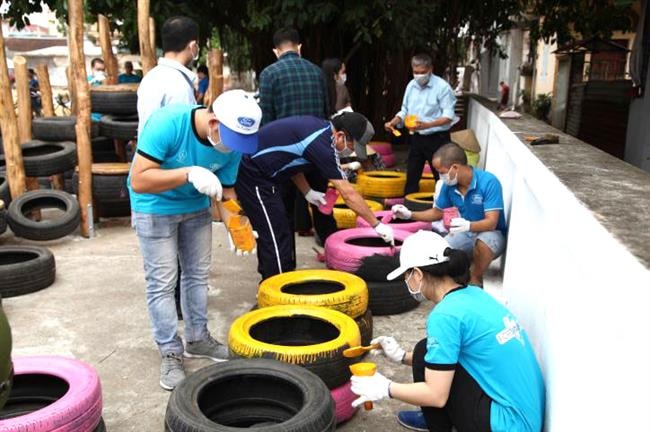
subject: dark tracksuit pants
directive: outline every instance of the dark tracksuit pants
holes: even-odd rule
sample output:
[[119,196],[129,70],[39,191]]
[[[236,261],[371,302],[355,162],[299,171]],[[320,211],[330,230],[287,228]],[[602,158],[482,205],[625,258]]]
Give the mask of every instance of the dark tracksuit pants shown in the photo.
[[405,188],[405,195],[419,191],[419,183],[425,163],[429,164],[436,180],[438,179],[438,174],[433,168],[431,161],[434,153],[443,145],[450,142],[450,134],[447,130],[426,135],[414,134],[409,136],[409,151],[407,161],[407,180]]
[[[421,408],[430,432],[450,432],[453,425],[459,432],[490,431],[490,417],[491,399],[468,372],[460,364],[456,364],[455,371],[448,400],[444,408],[425,407]],[[413,355],[412,369],[414,382],[425,382],[425,369],[426,339],[422,339],[414,348]]]

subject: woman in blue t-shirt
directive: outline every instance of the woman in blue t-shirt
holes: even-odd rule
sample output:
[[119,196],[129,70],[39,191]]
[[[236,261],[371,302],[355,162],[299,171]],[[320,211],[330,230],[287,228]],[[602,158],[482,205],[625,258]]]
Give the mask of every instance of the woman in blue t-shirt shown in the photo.
[[352,405],[357,406],[366,401],[375,401],[390,397],[421,407],[421,411],[401,411],[397,420],[409,429],[429,431],[451,431],[452,426],[461,431],[541,431],[543,422],[545,399],[545,392],[542,374],[527,335],[511,312],[482,289],[468,284],[470,260],[463,251],[450,248],[446,240],[433,232],[420,231],[405,239],[400,254],[400,266],[387,276],[390,281],[403,274],[410,293],[419,301],[430,300],[436,305],[427,319],[426,338],[419,342],[412,352],[405,352],[393,337],[381,336],[371,341],[381,345],[384,355],[392,361],[412,366],[414,383],[394,383],[379,373],[369,377],[352,376],[352,391],[361,396]]

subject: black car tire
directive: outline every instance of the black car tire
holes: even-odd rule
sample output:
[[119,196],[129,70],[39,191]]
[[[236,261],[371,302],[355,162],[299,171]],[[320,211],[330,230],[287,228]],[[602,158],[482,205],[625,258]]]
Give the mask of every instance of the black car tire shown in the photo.
[[[77,200],[67,192],[55,190],[36,190],[27,192],[16,199],[10,205],[8,211],[8,223],[11,229],[16,236],[32,240],[49,240],[61,238],[73,232],[80,223],[80,208]],[[33,210],[53,207],[64,211],[60,218],[35,221],[30,219],[25,215]]]
[[38,291],[51,285],[55,279],[55,260],[51,251],[47,248],[36,246],[0,246],[0,295],[4,298],[22,295]]
[[105,115],[100,120],[100,131],[101,135],[115,139],[126,140],[134,139],[137,137],[138,123],[138,116],[137,115]]

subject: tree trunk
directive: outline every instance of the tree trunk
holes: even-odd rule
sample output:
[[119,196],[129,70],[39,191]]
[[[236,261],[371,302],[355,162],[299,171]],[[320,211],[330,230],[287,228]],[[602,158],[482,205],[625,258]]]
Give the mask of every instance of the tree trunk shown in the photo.
[[204,105],[209,106],[223,91],[223,86],[224,82],[223,77],[223,51],[220,49],[211,49],[208,54],[209,80],[209,87],[206,95],[204,98]]
[[78,109],[77,120],[75,128],[77,140],[77,151],[79,171],[79,180],[78,195],[81,211],[81,234],[85,237],[92,236],[92,218],[89,219],[88,209],[92,209],[92,175],[91,171],[92,161],[90,133],[91,119],[91,112],[89,86],[86,75],[85,59],[83,49],[84,16],[83,11],[83,0],[68,0],[70,43],[70,55],[71,73],[76,92]]
[[51,87],[47,65],[43,63],[37,65],[36,69],[41,97],[42,108],[44,117],[51,117],[55,115],[54,111],[53,98],[52,88]]
[[118,74],[119,74],[117,61],[112,49],[110,24],[107,18],[103,14],[98,14],[98,26],[102,56],[104,60],[106,69],[106,77],[105,84],[118,84]]
[[13,60],[15,75],[15,85],[17,94],[18,110],[18,135],[19,143],[22,144],[28,141],[32,138],[32,114],[31,101],[29,87],[29,81],[28,70],[26,60],[23,56],[15,56]]
[[66,75],[68,82],[68,89],[70,101],[70,107],[71,115],[77,115],[77,99],[75,82],[72,70],[69,65],[66,69]]
[[138,24],[139,44],[143,74],[144,75],[156,65],[156,61],[152,49],[150,38],[149,20],[150,6],[149,0],[138,0],[137,4],[138,8],[137,13]]
[[5,44],[2,32],[2,20],[0,20],[0,122],[6,167],[7,177],[12,198],[14,199],[23,194],[26,190],[23,160],[22,154],[18,139],[17,121],[13,103],[13,99],[7,66],[5,51]]
[[154,57],[155,60],[156,57],[156,28],[155,21],[153,17],[149,17],[149,36],[152,53]]

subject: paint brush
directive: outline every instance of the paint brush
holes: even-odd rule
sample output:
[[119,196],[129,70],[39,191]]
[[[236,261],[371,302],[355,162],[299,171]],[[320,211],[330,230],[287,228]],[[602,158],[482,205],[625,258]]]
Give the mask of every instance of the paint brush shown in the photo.
[[359,346],[348,348],[343,351],[343,356],[347,358],[352,358],[357,357],[373,349],[380,349],[382,345],[378,344],[372,344],[368,346]]

